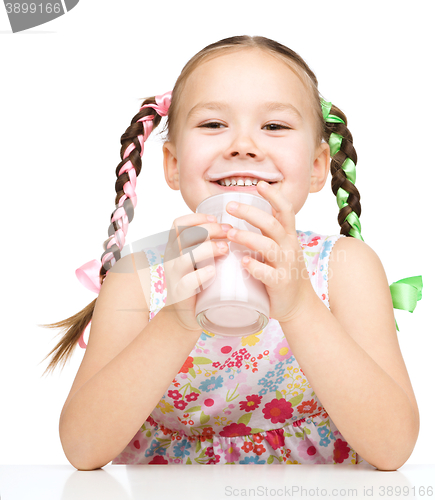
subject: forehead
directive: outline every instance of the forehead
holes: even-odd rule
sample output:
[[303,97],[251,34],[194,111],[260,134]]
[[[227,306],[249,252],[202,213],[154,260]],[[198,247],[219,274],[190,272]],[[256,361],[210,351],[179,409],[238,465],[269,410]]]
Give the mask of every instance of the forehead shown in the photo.
[[251,107],[255,102],[276,101],[290,102],[303,112],[309,112],[309,92],[298,71],[294,69],[290,61],[286,63],[279,57],[257,48],[244,48],[210,57],[201,62],[190,74],[185,83],[180,101],[180,113],[185,115],[197,103],[211,100],[216,101],[224,99],[231,103],[247,104]]

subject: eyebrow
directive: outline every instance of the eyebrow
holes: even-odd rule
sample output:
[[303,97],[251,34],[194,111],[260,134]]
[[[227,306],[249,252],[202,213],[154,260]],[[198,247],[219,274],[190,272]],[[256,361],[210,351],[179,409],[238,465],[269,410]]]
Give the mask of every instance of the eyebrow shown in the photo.
[[[196,105],[188,112],[187,119],[194,115],[199,111],[203,109],[222,111],[226,110],[230,107],[227,103],[218,101],[211,101],[209,102],[201,102]],[[289,103],[276,102],[274,101],[265,103],[264,108],[267,111],[289,111],[295,115],[302,120],[302,115],[296,107]]]
[[188,119],[202,109],[217,110],[219,111],[228,109],[228,104],[227,104],[223,102],[215,101],[212,101],[208,102],[201,102],[192,107],[188,113],[187,117]]
[[300,118],[302,119],[302,115],[296,107],[289,103],[273,102],[270,102],[266,103],[265,108],[269,111],[289,111],[296,115]]

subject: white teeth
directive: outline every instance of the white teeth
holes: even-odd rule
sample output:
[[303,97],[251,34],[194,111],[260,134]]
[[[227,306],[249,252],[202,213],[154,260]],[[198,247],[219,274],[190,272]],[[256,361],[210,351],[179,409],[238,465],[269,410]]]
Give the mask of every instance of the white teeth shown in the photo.
[[216,181],[221,185],[226,186],[230,186],[230,185],[234,186],[238,185],[239,186],[246,186],[257,185],[258,181],[258,179],[246,179],[246,181],[242,178],[237,178],[231,177],[233,178],[227,178]]

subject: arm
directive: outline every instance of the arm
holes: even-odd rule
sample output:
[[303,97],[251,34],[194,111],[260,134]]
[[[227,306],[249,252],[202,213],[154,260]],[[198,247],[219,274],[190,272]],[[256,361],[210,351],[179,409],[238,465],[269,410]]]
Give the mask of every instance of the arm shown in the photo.
[[[364,242],[351,238],[342,238],[337,241],[330,256],[329,279],[330,312],[311,288],[306,304],[292,320],[281,325],[293,352],[315,392],[337,427],[351,446],[367,461],[381,470],[395,470],[404,464],[411,454],[416,442],[419,430],[419,416],[417,404],[397,339],[390,291],[382,264],[376,254]],[[346,257],[338,260],[337,255]]]
[[[65,454],[73,466],[81,470],[90,470],[103,467],[121,452],[132,438],[157,404],[193,348],[201,333],[199,326],[197,331],[189,331],[180,326],[171,308],[165,306],[148,324],[149,308],[149,297],[144,296],[144,292],[149,295],[150,279],[147,264],[136,262],[139,272],[135,268],[129,255],[119,261],[104,281],[95,307],[88,344],[83,360],[61,414],[59,426],[60,437]],[[136,254],[135,258],[146,259],[145,255]],[[120,266],[131,267],[119,270]]]

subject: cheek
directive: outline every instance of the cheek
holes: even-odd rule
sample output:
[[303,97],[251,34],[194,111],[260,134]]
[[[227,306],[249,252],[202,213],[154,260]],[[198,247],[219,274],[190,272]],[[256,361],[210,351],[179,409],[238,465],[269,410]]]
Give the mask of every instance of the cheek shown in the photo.
[[[304,184],[310,181],[311,168],[309,156],[304,151],[300,151],[295,148],[292,148],[275,158],[276,163],[283,172],[286,178],[297,184]],[[289,155],[288,151],[292,151]]]
[[186,177],[189,177],[201,174],[211,166],[217,150],[216,145],[211,144],[207,141],[195,141],[185,142],[183,146],[179,151],[178,160],[180,169]]

